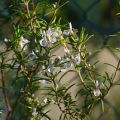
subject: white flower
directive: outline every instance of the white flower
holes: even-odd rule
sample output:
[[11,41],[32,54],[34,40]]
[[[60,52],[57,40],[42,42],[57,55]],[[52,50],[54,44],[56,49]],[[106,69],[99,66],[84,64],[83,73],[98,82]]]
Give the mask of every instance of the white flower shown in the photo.
[[56,42],[58,37],[59,37],[59,35],[57,31],[58,30],[56,30],[53,28],[49,28],[46,32],[46,34],[48,38],[48,39],[52,44]]
[[49,40],[52,44],[56,42],[57,41],[55,37],[50,37],[49,35],[49,38],[48,36]]
[[63,35],[68,36],[70,35],[70,30],[64,30],[63,33]]
[[36,116],[38,113],[37,111],[36,113],[36,108],[33,108],[32,111],[32,116]]
[[43,37],[39,42],[41,46],[46,47],[48,44],[47,40],[46,33],[47,32],[43,31],[42,36]]
[[72,56],[73,62],[77,65],[79,65],[81,61],[80,54],[79,52],[78,54],[77,54],[74,56]]
[[100,84],[98,80],[96,80],[95,85],[96,88],[95,88],[93,92],[94,96],[100,96],[101,94],[100,88]]
[[44,38],[39,41],[39,42],[41,46],[45,47],[49,44],[48,43]]
[[68,36],[72,34],[73,34],[72,25],[70,21],[69,25],[69,29],[68,30],[64,30],[63,33],[63,35]]
[[11,39],[4,38],[4,42],[9,42],[10,40]]
[[58,38],[59,36],[58,32],[56,32],[58,31],[53,28],[50,28],[46,31],[48,37],[49,36]]
[[50,64],[47,69],[47,70],[49,73],[53,73],[54,69],[54,66],[51,64]]
[[56,39],[60,37],[60,34],[58,30],[53,28],[50,28],[46,31],[47,32],[43,31],[42,36],[43,37],[40,41],[40,45],[46,47],[48,44],[47,40],[49,40],[49,42],[53,44],[58,40]]
[[48,102],[48,99],[46,98],[43,100],[45,104]]
[[26,50],[27,48],[26,44],[30,42],[25,38],[22,36],[21,35],[19,44],[21,48],[21,49]]
[[96,88],[99,88],[100,84],[98,80],[96,80],[95,84]]
[[101,94],[101,93],[100,89],[96,89],[93,91],[95,97],[96,96],[100,96]]

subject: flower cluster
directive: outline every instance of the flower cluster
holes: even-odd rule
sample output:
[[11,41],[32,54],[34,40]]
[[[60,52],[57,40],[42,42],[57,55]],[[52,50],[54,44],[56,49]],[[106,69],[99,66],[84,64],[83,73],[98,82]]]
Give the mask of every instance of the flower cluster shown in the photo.
[[78,54],[68,56],[66,55],[62,56],[64,57],[59,56],[54,59],[50,59],[48,65],[46,69],[44,66],[43,71],[45,72],[52,73],[53,74],[58,67],[58,70],[65,72],[67,69],[77,65],[80,65],[81,60],[80,55],[80,53],[76,53]]
[[62,57],[58,57],[58,58],[60,62],[61,67],[61,71],[66,71],[66,69],[72,67],[73,66],[80,65],[81,60],[80,55],[80,53],[78,53],[75,55],[66,56]]
[[59,37],[60,39],[61,33],[62,32],[58,29],[50,28],[46,31],[43,31],[42,35],[42,39],[39,41],[41,46],[45,47],[50,43],[54,44],[57,40]]
[[49,43],[55,44],[54,43],[58,41],[56,40],[63,37],[63,35],[68,36],[72,34],[73,32],[72,28],[72,24],[70,22],[69,25],[69,29],[68,30],[64,30],[63,33],[60,28],[55,28],[57,29],[53,28],[48,28],[48,30],[44,31],[43,31],[42,35],[42,39],[39,41],[41,46],[45,47],[48,46]]

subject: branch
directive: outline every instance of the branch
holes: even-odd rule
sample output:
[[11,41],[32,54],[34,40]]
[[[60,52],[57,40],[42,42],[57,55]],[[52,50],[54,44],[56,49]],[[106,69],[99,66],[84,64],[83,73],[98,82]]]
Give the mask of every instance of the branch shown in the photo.
[[[6,115],[6,119],[4,120],[8,120],[9,113],[10,113],[12,109],[10,105],[10,104],[6,91],[6,89],[4,77],[4,72],[2,68],[0,70],[1,78],[2,88],[1,86],[2,90],[5,104],[6,105],[8,110]],[[2,64],[4,60],[4,59],[3,55],[2,58]]]

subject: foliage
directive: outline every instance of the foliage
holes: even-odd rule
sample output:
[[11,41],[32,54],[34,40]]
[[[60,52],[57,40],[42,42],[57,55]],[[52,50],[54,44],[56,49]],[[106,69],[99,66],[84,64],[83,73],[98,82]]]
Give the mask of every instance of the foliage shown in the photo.
[[[55,2],[50,2],[46,0],[37,2],[37,1],[24,0],[18,1],[16,0],[11,9],[15,12],[12,16],[13,24],[13,31],[10,39],[6,38],[4,39],[5,47],[0,53],[0,69],[2,85],[3,94],[6,108],[7,108],[6,115],[5,119],[14,120],[49,120],[53,119],[49,115],[50,110],[46,109],[51,105],[54,105],[58,107],[61,114],[60,116],[57,116],[59,120],[81,120],[87,118],[91,111],[97,104],[101,103],[103,112],[104,112],[104,107],[105,97],[108,93],[110,89],[114,84],[114,80],[117,72],[119,71],[120,60],[116,68],[114,65],[115,71],[111,76],[106,71],[105,75],[102,75],[97,72],[95,68],[95,64],[90,63],[89,60],[91,56],[88,51],[86,45],[87,41],[93,36],[87,35],[83,27],[79,35],[78,30],[74,29],[71,23],[61,25],[61,18],[55,13],[66,3],[61,3],[61,1]],[[74,83],[69,83],[69,79],[64,77],[69,73],[74,73],[78,76],[79,80],[79,85],[74,80]],[[59,55],[54,53],[58,47],[63,47],[63,54]],[[74,86],[78,86],[79,89],[74,96],[70,91]],[[7,70],[8,71],[12,71],[14,76],[7,78],[6,74],[8,74]],[[9,86],[6,86],[6,80],[9,80]],[[39,99],[36,93],[38,90],[40,95]],[[83,99],[83,104],[79,104],[81,103],[80,99]],[[7,57],[10,52],[11,54],[10,58]],[[10,98],[11,95],[13,95],[14,99]],[[66,83],[64,82],[66,79]]]

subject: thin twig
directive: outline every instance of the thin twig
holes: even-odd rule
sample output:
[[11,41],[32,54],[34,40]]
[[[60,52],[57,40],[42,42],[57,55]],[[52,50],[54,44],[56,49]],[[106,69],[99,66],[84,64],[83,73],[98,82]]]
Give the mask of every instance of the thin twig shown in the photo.
[[91,72],[89,69],[89,68],[86,62],[84,62],[86,68],[87,68],[89,75],[90,80],[95,84],[95,81]]
[[[6,106],[8,110],[6,116],[5,120],[8,120],[9,113],[10,113],[12,109],[10,105],[10,104],[7,93],[6,92],[6,87],[4,77],[4,72],[2,68],[0,69],[1,79],[2,87],[3,95],[5,103]],[[4,60],[4,59],[3,55],[2,58],[2,64]]]
[[120,62],[120,60],[119,60],[114,74],[112,81],[114,81],[115,78],[118,70],[119,70]]

